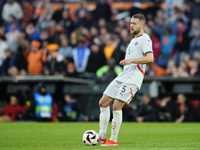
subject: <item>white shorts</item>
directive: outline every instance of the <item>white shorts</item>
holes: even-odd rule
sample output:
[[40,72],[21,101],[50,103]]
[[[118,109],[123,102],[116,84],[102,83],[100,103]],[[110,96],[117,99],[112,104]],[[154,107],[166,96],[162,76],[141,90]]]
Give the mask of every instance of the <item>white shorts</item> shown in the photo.
[[119,81],[113,80],[108,86],[104,92],[103,94],[104,94],[114,99],[118,99],[129,104],[130,102],[133,98],[135,94],[138,90],[139,89],[136,85],[128,83],[124,83]]

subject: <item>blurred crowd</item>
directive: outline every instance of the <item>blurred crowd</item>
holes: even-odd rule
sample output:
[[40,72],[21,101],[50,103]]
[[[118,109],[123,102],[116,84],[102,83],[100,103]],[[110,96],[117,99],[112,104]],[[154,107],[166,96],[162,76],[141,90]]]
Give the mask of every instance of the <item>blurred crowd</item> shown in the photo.
[[151,98],[149,94],[144,94],[140,97],[135,98],[130,104],[126,104],[124,108],[124,116],[124,120],[128,121],[139,122],[174,122],[178,123],[185,122],[199,122],[200,120],[200,104],[199,100],[191,99],[188,98],[187,95],[183,94],[184,93],[179,93],[175,96],[169,93],[163,95],[158,99]]
[[0,109],[0,124],[1,122],[22,121],[28,121],[47,122],[51,122],[82,121],[96,121],[94,117],[84,115],[83,110],[81,106],[77,101],[71,94],[65,93],[61,96],[59,98],[54,96],[54,95],[46,91],[46,86],[43,82],[39,82],[37,86],[36,91],[33,92],[27,91],[25,97],[22,90],[18,90],[15,94],[10,94],[6,104]]
[[129,34],[129,24],[131,16],[136,13],[144,13],[148,21],[145,26],[145,31],[152,38],[155,61],[147,66],[146,75],[153,76],[164,76],[183,77],[196,76],[200,75],[199,63],[200,59],[200,0],[193,0],[149,1],[147,9],[142,8],[142,3],[135,2],[129,10],[118,10],[113,7],[112,1],[100,0],[95,4],[96,6],[94,10],[88,10],[87,4],[87,0],[79,0],[76,8],[72,15],[76,17],[71,17],[69,4],[65,1],[57,1],[57,9],[53,11],[51,1],[47,0],[33,0],[25,1],[31,3],[33,10],[27,11],[23,10],[24,1],[12,0],[2,0],[0,3],[1,16],[0,21],[0,76],[7,76],[32,75],[61,75],[69,77],[74,77],[98,80],[103,81],[110,81],[118,75],[122,70],[122,66],[119,66],[119,61],[124,58],[126,48],[133,36]]
[[[37,86],[37,90],[33,92],[26,92],[25,97],[22,91],[10,95],[7,101],[8,103],[3,106],[0,110],[0,122],[22,121],[47,122],[65,122],[76,121],[80,122],[95,121],[99,121],[99,118],[92,113],[87,111],[88,106],[81,105],[81,101],[85,102],[83,97],[75,98],[75,96],[68,93],[61,94],[59,97],[47,92],[45,84],[40,81]],[[150,95],[144,93],[143,95],[135,97],[130,104],[126,104],[123,108],[123,121],[140,122],[174,122],[178,123],[185,122],[200,122],[200,100],[190,99],[185,94],[181,93],[177,94],[178,95],[166,94],[162,95],[159,99],[151,98]]]

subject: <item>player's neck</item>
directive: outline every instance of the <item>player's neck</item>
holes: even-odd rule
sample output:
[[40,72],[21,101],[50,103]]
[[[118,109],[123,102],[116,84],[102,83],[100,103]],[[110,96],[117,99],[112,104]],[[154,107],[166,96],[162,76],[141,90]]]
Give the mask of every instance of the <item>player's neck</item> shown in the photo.
[[144,34],[144,31],[142,29],[138,34],[133,37],[136,38]]

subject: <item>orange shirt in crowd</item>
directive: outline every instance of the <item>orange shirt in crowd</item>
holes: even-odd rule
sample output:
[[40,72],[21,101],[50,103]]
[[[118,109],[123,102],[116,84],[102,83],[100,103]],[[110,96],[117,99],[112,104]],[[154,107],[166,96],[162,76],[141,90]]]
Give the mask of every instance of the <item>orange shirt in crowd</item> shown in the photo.
[[105,46],[104,51],[104,52],[106,59],[110,59],[115,49],[115,47],[111,46],[107,46],[109,45]]
[[28,70],[29,74],[40,74],[42,72],[43,66],[42,62],[46,62],[47,61],[47,57],[46,54],[43,53],[43,50],[39,50],[35,52],[33,51],[30,52],[27,59],[28,63]]

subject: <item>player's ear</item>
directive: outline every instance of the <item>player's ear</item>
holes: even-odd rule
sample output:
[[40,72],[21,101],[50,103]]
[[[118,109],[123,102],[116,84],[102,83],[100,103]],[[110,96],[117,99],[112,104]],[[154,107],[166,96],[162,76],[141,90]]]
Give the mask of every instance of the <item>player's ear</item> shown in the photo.
[[145,24],[143,23],[145,22],[141,22],[141,24],[142,28],[143,28]]

